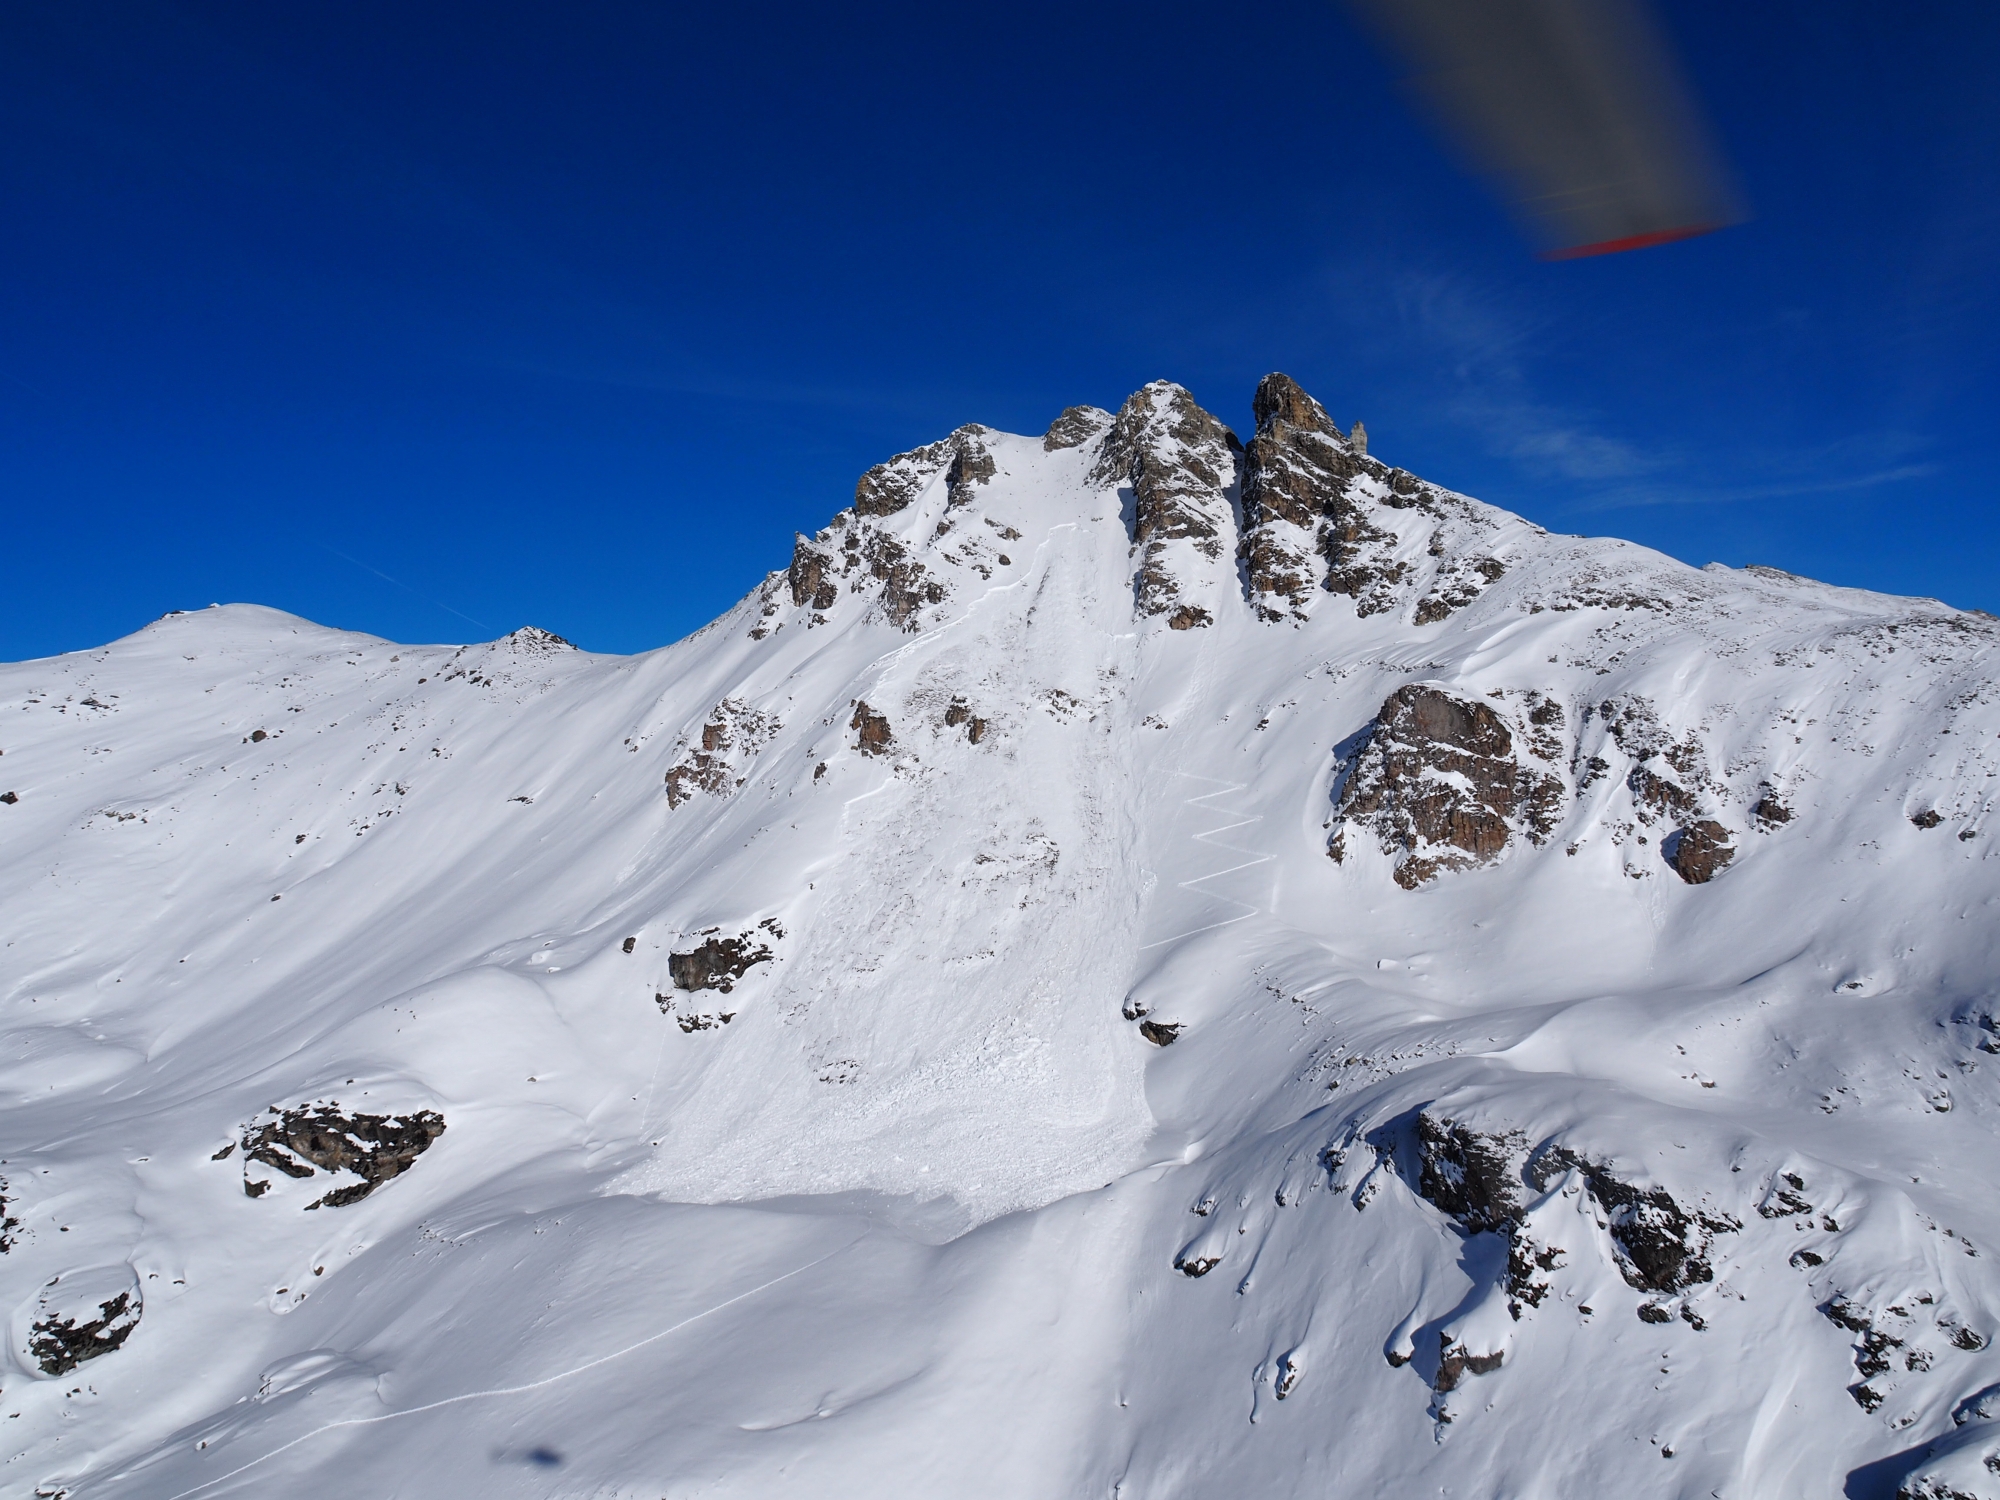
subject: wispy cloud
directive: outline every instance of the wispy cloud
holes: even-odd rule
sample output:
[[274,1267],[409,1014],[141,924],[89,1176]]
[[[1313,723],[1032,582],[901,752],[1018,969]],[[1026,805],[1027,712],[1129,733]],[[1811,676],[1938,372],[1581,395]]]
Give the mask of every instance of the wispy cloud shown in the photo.
[[[1749,504],[1804,496],[1865,491],[1932,475],[1939,467],[1923,457],[1932,442],[1923,434],[1898,430],[1857,432],[1805,452],[1737,442],[1723,455],[1713,446],[1679,438],[1643,443],[1618,432],[1595,411],[1549,399],[1536,367],[1564,337],[1560,327],[1520,288],[1503,283],[1485,284],[1460,273],[1405,267],[1381,270],[1373,279],[1387,294],[1348,312],[1375,338],[1394,338],[1430,352],[1439,365],[1441,415],[1532,480],[1551,482],[1560,494],[1549,497],[1560,511],[1591,512],[1654,506]],[[1345,287],[1362,278],[1349,270],[1338,278]]]
[[1936,474],[1940,466],[1934,463],[1910,463],[1858,474],[1747,485],[1668,485],[1622,489],[1595,496],[1568,507],[1577,512],[1604,511],[1659,506],[1738,503],[1866,490]]
[[1456,391],[1449,399],[1449,414],[1456,423],[1481,434],[1492,451],[1518,462],[1532,475],[1590,483],[1633,479],[1673,467],[1680,456],[1670,451],[1644,448],[1603,429],[1592,414],[1548,402],[1537,395],[1528,370],[1528,357],[1555,334],[1549,320],[1527,312],[1520,300],[1498,287],[1483,287],[1457,274],[1404,269],[1393,275],[1389,302],[1403,334],[1431,347],[1449,368]]

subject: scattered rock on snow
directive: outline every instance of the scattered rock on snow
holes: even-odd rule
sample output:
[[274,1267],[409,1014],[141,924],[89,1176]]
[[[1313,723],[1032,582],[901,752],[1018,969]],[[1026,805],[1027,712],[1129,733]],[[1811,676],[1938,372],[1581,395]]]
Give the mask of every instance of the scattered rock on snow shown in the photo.
[[683,741],[681,757],[664,775],[668,807],[677,808],[691,799],[697,790],[718,798],[730,796],[747,778],[747,768],[756,755],[783,727],[775,716],[759,713],[738,700],[726,698],[716,706],[696,737]]
[[9,1185],[5,1177],[0,1177],[0,1254],[4,1254],[13,1248],[13,1232],[20,1227],[19,1220],[10,1211]]
[[318,1169],[331,1174],[352,1173],[359,1182],[330,1190],[306,1208],[348,1205],[368,1196],[376,1187],[408,1170],[446,1129],[443,1115],[428,1109],[393,1116],[344,1112],[337,1101],[317,1101],[312,1104],[268,1111],[269,1118],[253,1121],[242,1131],[245,1194],[259,1198],[272,1186],[271,1179],[251,1176],[257,1165],[272,1168],[295,1180],[312,1177]]
[[63,1375],[83,1363],[118,1350],[139,1324],[143,1310],[137,1276],[128,1264],[64,1273],[42,1288],[30,1313],[25,1353],[46,1377]]

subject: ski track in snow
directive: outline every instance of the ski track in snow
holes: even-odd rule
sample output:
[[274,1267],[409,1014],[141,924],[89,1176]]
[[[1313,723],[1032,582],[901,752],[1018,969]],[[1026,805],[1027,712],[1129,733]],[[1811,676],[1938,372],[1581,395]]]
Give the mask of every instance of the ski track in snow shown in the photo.
[[[255,1468],[331,1431],[387,1424],[437,1410],[483,1400],[524,1394],[547,1388],[613,1362],[660,1341],[726,1309],[746,1301],[816,1267],[851,1248],[858,1239],[624,1347],[534,1382],[463,1393],[395,1412],[329,1422],[295,1438],[233,1470],[170,1496],[166,1500],[186,1500]],[[126,1477],[122,1474],[107,1477],[107,1482]]]
[[[1272,861],[1276,855],[1221,841],[1217,835],[1264,821],[1264,814],[1253,814],[1189,836],[1192,841],[1242,854],[1252,854],[1251,859],[1175,883],[1180,889],[1197,889],[1209,881]],[[1241,914],[1141,945],[1135,951],[1144,952],[1243,921],[1263,913],[1265,908],[1211,891],[1201,891],[1209,898],[1246,908]],[[1181,805],[1199,807],[1213,799],[1244,790],[1248,783],[1233,782],[1174,770],[1172,775],[1188,779],[1219,783],[1221,790],[1185,799]],[[1216,808],[1210,810],[1227,814],[1227,810]]]

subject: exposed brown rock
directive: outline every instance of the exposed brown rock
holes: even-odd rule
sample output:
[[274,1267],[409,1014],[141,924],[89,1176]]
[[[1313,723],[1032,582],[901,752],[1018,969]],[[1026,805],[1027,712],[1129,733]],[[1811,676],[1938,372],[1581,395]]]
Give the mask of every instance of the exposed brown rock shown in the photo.
[[[1638,1186],[1619,1176],[1611,1167],[1548,1139],[1530,1151],[1521,1131],[1476,1129],[1425,1107],[1415,1118],[1418,1172],[1415,1190],[1469,1233],[1494,1232],[1509,1237],[1509,1261],[1504,1283],[1514,1317],[1544,1301],[1552,1286],[1538,1274],[1556,1271],[1566,1251],[1530,1242],[1520,1229],[1526,1206],[1524,1189],[1543,1195],[1567,1172],[1578,1173],[1611,1234],[1617,1267],[1628,1284],[1644,1292],[1674,1294],[1714,1279],[1708,1255],[1715,1235],[1741,1230],[1739,1220],[1680,1204],[1665,1188]],[[1385,1135],[1376,1141],[1389,1160],[1398,1159],[1393,1140]]]
[[[1244,457],[1242,558],[1251,602],[1262,618],[1273,620],[1303,616],[1315,566],[1313,553],[1324,559],[1324,589],[1353,598],[1357,614],[1364,617],[1397,608],[1411,565],[1396,558],[1397,534],[1376,521],[1376,507],[1439,509],[1437,491],[1402,470],[1392,470],[1366,455],[1365,433],[1342,434],[1321,406],[1285,375],[1273,373],[1261,381],[1253,407],[1259,424]],[[1446,599],[1484,586],[1476,571],[1448,582],[1430,605],[1427,619],[1456,606]]]
[[950,437],[892,457],[866,471],[857,482],[853,506],[856,516],[873,517],[892,515],[906,508],[955,455],[957,432]]
[[1487,702],[1457,698],[1436,688],[1410,684],[1387,698],[1341,789],[1335,816],[1342,821],[1329,842],[1329,854],[1338,861],[1345,856],[1345,822],[1354,822],[1375,832],[1385,853],[1400,855],[1394,879],[1411,890],[1441,872],[1489,862],[1505,849],[1516,816],[1531,809],[1533,835],[1544,838],[1559,820],[1565,797],[1559,779],[1524,768],[1515,758],[1514,737],[1503,717]]
[[1691,814],[1697,805],[1695,796],[1676,781],[1664,775],[1654,765],[1642,764],[1633,768],[1626,781],[1642,817],[1649,812],[1653,818],[1675,818]]
[[1166,1047],[1176,1041],[1183,1028],[1181,1023],[1161,1023],[1144,1019],[1139,1026],[1141,1037],[1157,1046]]
[[1735,852],[1728,830],[1713,820],[1699,820],[1678,834],[1668,855],[1669,862],[1684,881],[1690,884],[1707,883],[1731,862]]
[[1172,630],[1183,631],[1194,628],[1204,628],[1213,624],[1213,618],[1209,611],[1198,606],[1184,604],[1172,612],[1168,617],[1168,625]]
[[879,755],[888,753],[894,743],[890,723],[886,716],[875,712],[865,701],[857,700],[849,727],[859,732],[855,749],[867,754]]
[[1440,1393],[1447,1393],[1457,1388],[1466,1374],[1476,1375],[1488,1373],[1500,1367],[1504,1357],[1503,1353],[1471,1354],[1463,1344],[1453,1344],[1448,1335],[1440,1332],[1441,1355],[1434,1389]]
[[142,1310],[133,1292],[122,1292],[98,1305],[99,1317],[80,1322],[73,1318],[52,1317],[34,1321],[29,1331],[28,1352],[46,1375],[63,1375],[84,1362],[117,1350],[139,1324]]
[[1245,451],[1242,485],[1243,537],[1239,547],[1251,604],[1267,620],[1303,616],[1319,570],[1313,561],[1321,520],[1335,508],[1348,480],[1361,471],[1343,436],[1321,406],[1289,377],[1275,372],[1260,381],[1252,406],[1258,425]]
[[967,726],[967,738],[970,743],[977,744],[983,739],[987,725],[986,719],[973,715],[970,707],[963,698],[953,697],[943,716],[943,722],[948,727],[956,727],[962,724]]
[[345,1114],[337,1102],[327,1101],[272,1112],[272,1119],[246,1127],[242,1134],[246,1194],[259,1197],[271,1184],[251,1179],[252,1163],[273,1168],[293,1178],[310,1178],[317,1169],[331,1173],[345,1171],[361,1176],[362,1182],[328,1192],[306,1207],[343,1206],[368,1196],[377,1186],[404,1172],[446,1129],[444,1118],[435,1111],[421,1110],[401,1115]]
[[1525,1138],[1519,1131],[1483,1133],[1425,1109],[1415,1119],[1419,1166],[1418,1193],[1472,1232],[1512,1231],[1522,1215],[1523,1165],[1526,1159]]
[[697,790],[719,798],[728,796],[744,783],[744,771],[756,754],[782,727],[777,718],[757,712],[735,699],[726,699],[719,703],[699,732],[698,742],[688,747],[679,761],[664,774],[669,808],[676,808],[690,800]]
[[775,955],[753,930],[733,937],[711,937],[690,951],[669,955],[669,976],[676,989],[686,991],[714,989],[727,994],[751,967],[771,960]]
[[1699,740],[1690,732],[1675,740],[1661,722],[1650,700],[1634,696],[1602,702],[1596,709],[1619,746],[1634,763],[1626,779],[1636,815],[1643,823],[1670,822],[1687,827],[1699,819],[1704,793],[1718,790]]
[[1927,830],[1937,827],[1944,821],[1942,815],[1934,809],[1926,809],[1911,816],[1909,820],[1914,826],[1920,829]]
[[997,472],[995,461],[975,435],[962,439],[946,471],[948,505],[954,507],[966,504],[973,498],[974,488],[989,482]]
[[1665,1188],[1637,1186],[1616,1175],[1610,1166],[1557,1145],[1546,1144],[1533,1155],[1526,1171],[1539,1192],[1565,1172],[1576,1169],[1602,1212],[1618,1255],[1619,1270],[1628,1284],[1642,1291],[1674,1293],[1714,1279],[1708,1256],[1714,1235],[1741,1230],[1741,1222],[1726,1214],[1713,1214],[1679,1203]]
[[1044,451],[1050,452],[1081,446],[1091,440],[1111,426],[1114,419],[1110,413],[1092,406],[1074,406],[1065,409],[1049,427],[1043,438]]
[[1158,380],[1137,391],[1122,405],[1089,478],[1091,483],[1129,486],[1133,493],[1132,542],[1142,553],[1135,591],[1138,608],[1147,615],[1166,614],[1180,603],[1181,580],[1174,575],[1165,543],[1190,539],[1198,552],[1215,559],[1224,556],[1223,533],[1234,523],[1231,498],[1241,446],[1233,431],[1198,406],[1186,389]]
[[1776,793],[1767,787],[1750,810],[1760,827],[1766,830],[1790,822],[1793,816],[1792,810],[1780,800]]
[[1484,589],[1505,574],[1505,564],[1491,557],[1463,558],[1440,571],[1428,596],[1418,602],[1413,615],[1413,622],[1420,625],[1440,621],[1475,600]]
[[834,559],[812,547],[802,535],[797,539],[789,574],[791,596],[796,606],[825,610],[834,604],[838,595],[838,586],[829,575],[834,565]]
[[1260,381],[1252,404],[1258,427],[1245,451],[1242,497],[1245,531],[1276,518],[1310,530],[1325,512],[1340,484],[1363,470],[1354,464],[1343,435],[1318,403],[1287,376],[1274,372]]
[[876,526],[857,525],[848,529],[843,545],[842,573],[847,575],[859,570],[880,581],[883,609],[892,624],[914,632],[920,628],[919,611],[926,606],[942,603],[948,596],[947,591],[910,552],[904,544]]

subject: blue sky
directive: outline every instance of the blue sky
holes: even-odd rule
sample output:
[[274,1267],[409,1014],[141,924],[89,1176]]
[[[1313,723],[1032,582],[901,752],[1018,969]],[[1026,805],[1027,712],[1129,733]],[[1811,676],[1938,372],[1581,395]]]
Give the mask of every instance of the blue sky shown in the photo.
[[248,600],[407,641],[479,639],[534,622],[597,650],[632,651],[671,641],[724,609],[847,501],[863,467],[968,421],[1037,432],[1066,404],[1114,404],[1148,378],[1175,378],[1242,431],[1258,376],[1288,370],[1390,461],[1561,530],[1624,535],[1696,562],[1753,563],[2000,612],[2000,294],[2000,13],[1989,7],[1687,0],[1661,10],[1746,188],[1752,221],[1694,242],[1599,260],[1542,264],[1403,100],[1391,64],[1326,0],[1242,8],[1174,3],[698,7],[660,4],[66,3],[0,12],[0,177],[8,227],[0,242],[0,659],[98,645],[172,608]]

